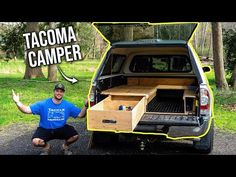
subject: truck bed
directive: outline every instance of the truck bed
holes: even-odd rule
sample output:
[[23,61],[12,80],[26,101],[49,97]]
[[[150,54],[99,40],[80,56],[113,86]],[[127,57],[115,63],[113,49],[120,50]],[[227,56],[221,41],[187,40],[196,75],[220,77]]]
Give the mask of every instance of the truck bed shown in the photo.
[[150,112],[154,112],[165,113],[163,112],[170,113],[184,113],[184,101],[180,99],[168,99],[154,98],[148,105],[147,111]]

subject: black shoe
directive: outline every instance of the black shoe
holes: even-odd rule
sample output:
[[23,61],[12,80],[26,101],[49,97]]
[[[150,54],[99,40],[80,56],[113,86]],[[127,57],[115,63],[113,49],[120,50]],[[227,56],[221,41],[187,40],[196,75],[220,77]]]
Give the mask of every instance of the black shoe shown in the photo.
[[62,147],[62,151],[64,155],[73,155],[72,151],[69,150],[69,148],[65,148],[63,143]]
[[40,154],[41,155],[51,155],[51,144],[50,147],[47,149],[42,149],[42,150]]

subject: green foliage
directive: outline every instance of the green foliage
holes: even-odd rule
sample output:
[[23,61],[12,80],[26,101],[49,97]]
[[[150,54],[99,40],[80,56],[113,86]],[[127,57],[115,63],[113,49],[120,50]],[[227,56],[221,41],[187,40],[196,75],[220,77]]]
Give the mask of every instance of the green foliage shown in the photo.
[[234,109],[232,108],[235,104],[236,106],[236,92],[232,90],[224,91],[220,91],[216,88],[215,83],[215,76],[214,72],[208,72],[210,73],[206,73],[207,79],[208,77],[209,84],[211,87],[213,91],[215,103],[214,110],[215,119],[216,127],[227,131],[231,131],[236,132],[236,113]]
[[[56,28],[57,27],[65,27],[72,26],[75,32],[77,37],[77,41],[81,48],[81,52],[83,55],[83,57],[90,58],[100,58],[101,56],[101,51],[99,47],[102,47],[96,45],[96,37],[100,35],[96,33],[96,31],[91,24],[92,23],[84,22],[53,22]],[[23,34],[27,25],[24,23],[15,23],[11,24],[9,23],[1,26],[0,27],[0,41],[1,49],[6,53],[8,58],[12,58],[16,56],[16,57],[23,58],[24,56],[24,41]],[[47,30],[50,28],[49,23],[50,22],[40,22],[39,25],[39,30]]]
[[79,22],[61,22],[56,26],[61,27],[65,27],[72,26],[76,33],[78,42],[81,48],[81,52],[85,55],[91,52],[92,48],[96,46],[94,46],[94,41],[96,36],[95,34],[95,30],[92,26],[91,23],[85,22],[77,23]]
[[233,69],[236,64],[236,30],[234,29],[231,29],[227,30],[223,30],[223,36],[224,48],[226,63],[226,69],[231,73],[232,73]]
[[[141,23],[137,24],[96,24],[96,26],[109,41],[114,42],[123,41],[123,35],[124,31],[123,29],[128,26],[133,27],[133,32],[137,34],[139,35],[135,37],[138,39],[144,39],[142,35],[143,35],[148,28],[153,27],[154,27],[154,37],[152,33],[152,35],[147,35],[149,36],[145,38],[148,39],[152,38],[150,39],[156,38],[164,40],[188,40],[191,34],[196,26],[197,25],[193,23],[191,24],[168,24],[154,25],[150,25],[146,23]],[[120,33],[118,37],[114,37],[116,33]],[[142,31],[142,33],[138,34],[137,31]]]
[[23,23],[16,23],[18,24],[8,25],[1,33],[1,50],[5,51],[6,53],[6,58],[23,57],[24,55],[24,41],[23,34],[25,30],[25,24]]
[[195,24],[178,24],[174,25],[172,24],[170,25],[158,25],[156,28],[157,39],[158,38],[164,40],[188,40],[195,26]]
[[111,25],[97,25],[96,27],[100,30],[98,31],[102,31],[100,32],[107,38],[105,39],[111,40],[112,38],[113,33],[113,29]]
[[75,22],[61,22],[57,24],[57,27],[66,27],[73,26],[71,27],[76,28],[77,23]]
[[[77,25],[78,39],[78,43],[80,44],[81,50],[84,55],[84,56],[89,57],[89,56],[92,57],[91,53],[92,53],[96,46],[95,45],[96,36],[96,32],[94,28],[92,27],[91,23],[87,23],[83,22],[82,23],[78,23]],[[97,51],[95,51],[96,53],[95,58],[97,57],[101,58],[100,57]]]
[[[84,57],[96,58],[100,58],[101,57],[100,54],[95,45],[96,36],[96,32],[94,28],[92,27],[91,23],[85,22],[61,22],[56,24],[56,27],[67,27],[72,26],[75,32],[77,37],[77,41],[81,48],[81,51]],[[44,23],[45,26],[48,26],[48,23]],[[93,56],[92,53],[95,53]],[[46,28],[47,30],[47,27]]]
[[196,30],[192,39],[192,43],[195,49],[199,56],[210,57],[211,59],[213,55],[212,50],[212,34],[211,23],[209,22],[201,22]]

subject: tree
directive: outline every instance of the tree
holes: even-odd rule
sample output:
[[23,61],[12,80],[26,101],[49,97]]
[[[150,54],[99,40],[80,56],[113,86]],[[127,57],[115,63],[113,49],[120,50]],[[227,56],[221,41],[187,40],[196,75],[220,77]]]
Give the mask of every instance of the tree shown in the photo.
[[[96,37],[96,30],[92,27],[91,23],[90,23],[80,22],[82,23],[77,23],[75,28],[77,32],[78,38],[78,43],[80,46],[81,51],[83,58],[87,58],[92,57],[97,55],[95,54],[94,56],[94,48],[96,48],[94,41]],[[97,51],[96,52],[97,54]],[[100,56],[99,57],[100,59]]]
[[234,90],[236,90],[236,65],[235,63],[234,68],[232,75],[232,79],[231,77],[233,84],[234,85],[232,85]]
[[[204,53],[205,43],[207,35],[206,37],[207,32],[208,24],[206,21],[205,25],[203,25],[202,31],[203,29],[202,33],[202,37],[201,48],[201,53],[203,56]],[[202,24],[204,24],[203,22]]]
[[124,40],[127,41],[133,41],[133,26],[125,26],[124,29]]
[[223,54],[223,45],[222,30],[221,23],[219,22],[212,22],[212,31],[213,49],[213,55],[214,63],[215,77],[216,87],[221,90],[224,89],[228,89],[228,84],[225,77],[224,65]]
[[[55,64],[51,65],[49,65],[48,68],[48,80],[51,81],[58,81],[57,74],[57,65]],[[57,25],[53,22],[50,22],[49,24],[49,28],[52,29],[56,27],[55,25]],[[51,48],[55,46],[50,46],[50,48]]]
[[48,68],[48,80],[54,82],[54,81],[58,81],[57,74],[58,68],[57,70],[57,65],[55,64],[51,65],[49,65]]
[[229,83],[232,84],[233,89],[236,89],[236,30],[234,29],[225,29],[223,35],[224,33],[224,48],[226,60],[226,65],[227,71],[230,75],[231,73],[231,79],[230,77]]
[[194,37],[192,42],[194,47],[196,51],[201,57],[205,56],[207,58],[212,57],[212,38],[211,23],[207,22],[201,22],[196,30],[194,34]]
[[[25,70],[24,79],[41,78],[45,78],[44,73],[43,75],[42,68],[40,67],[36,67],[34,68],[30,67],[29,62],[28,56],[26,54],[25,59],[26,68]],[[27,22],[26,25],[26,32],[38,32],[39,30],[38,22]],[[34,51],[36,52],[37,51],[37,47],[36,49],[29,49],[28,52],[33,50]]]
[[6,57],[12,59],[12,58],[23,57],[24,55],[24,49],[23,42],[24,44],[23,34],[25,30],[25,24],[23,23],[11,23],[9,24],[5,24],[1,26],[1,31],[0,42],[1,49],[6,52]]

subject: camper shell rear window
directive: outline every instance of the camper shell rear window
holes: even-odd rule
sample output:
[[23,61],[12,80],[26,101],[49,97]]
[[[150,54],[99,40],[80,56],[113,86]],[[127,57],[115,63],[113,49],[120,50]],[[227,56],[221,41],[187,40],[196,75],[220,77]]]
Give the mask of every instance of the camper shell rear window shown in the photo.
[[190,72],[193,70],[192,69],[189,57],[185,55],[138,55],[134,56],[129,67],[130,71],[136,73],[147,73],[166,72]]

